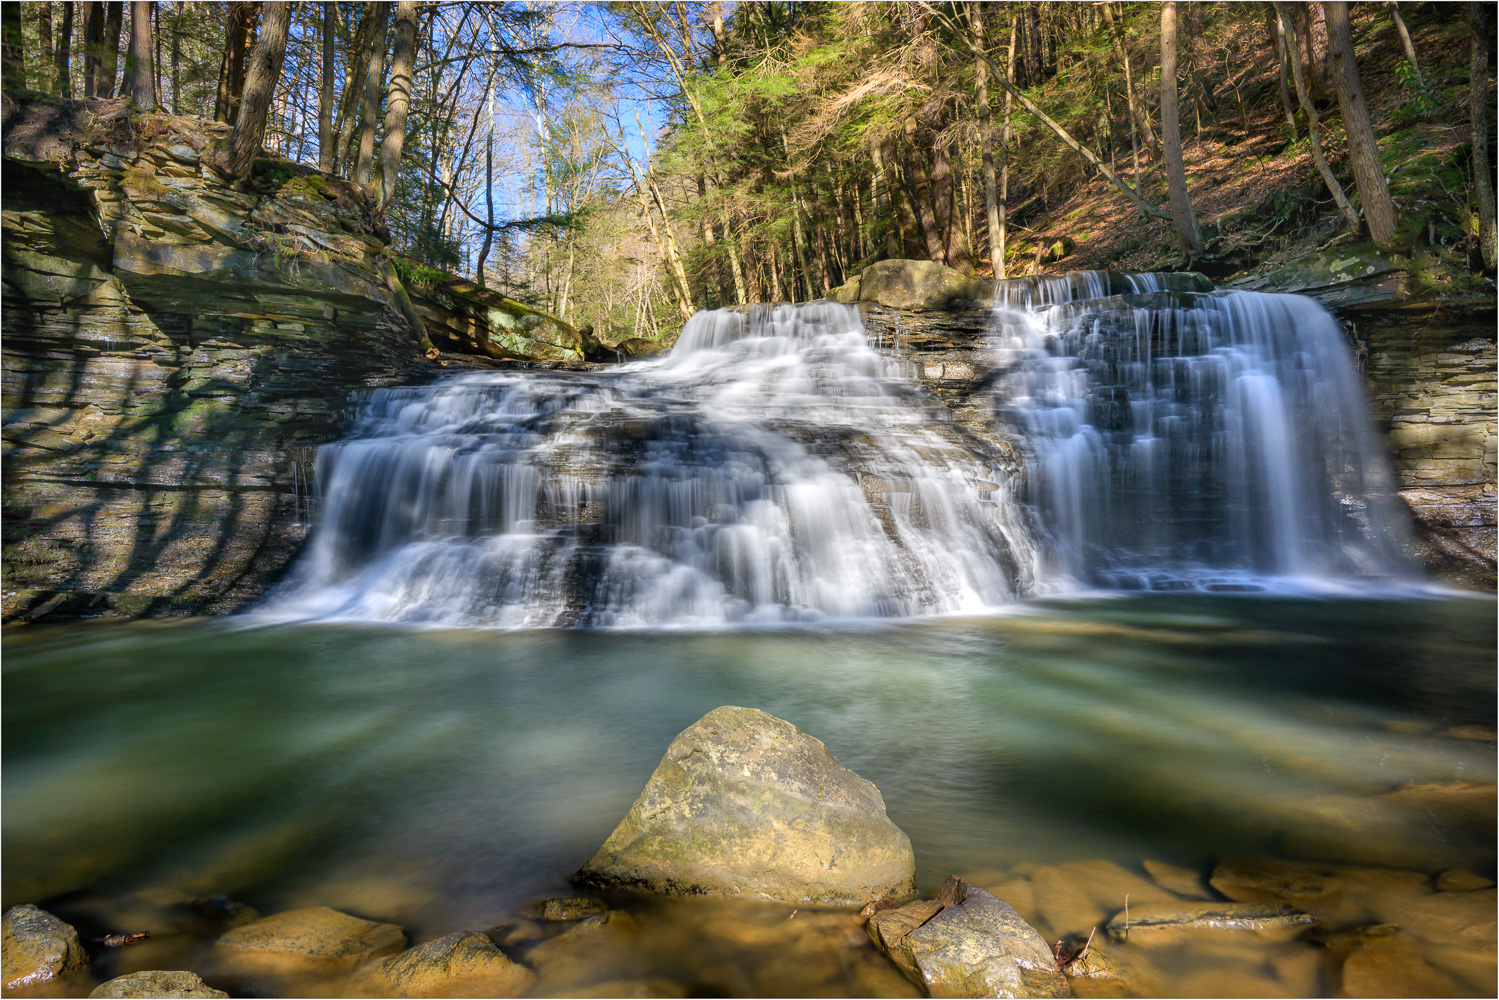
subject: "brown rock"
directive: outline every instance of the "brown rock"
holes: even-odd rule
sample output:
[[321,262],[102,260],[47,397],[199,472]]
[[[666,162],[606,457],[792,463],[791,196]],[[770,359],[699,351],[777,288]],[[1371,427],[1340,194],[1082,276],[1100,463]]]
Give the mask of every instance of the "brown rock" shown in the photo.
[[537,977],[530,969],[511,960],[483,934],[475,932],[457,932],[440,939],[422,944],[367,967],[356,975],[354,987],[377,996],[406,997],[516,997],[529,989]]
[[1442,892],[1467,892],[1495,888],[1495,882],[1469,871],[1461,869],[1450,869],[1440,873],[1436,878],[1434,883],[1436,888]]
[[1342,995],[1349,997],[1445,997],[1466,995],[1467,991],[1450,976],[1428,964],[1415,944],[1399,936],[1368,938],[1357,946],[1344,962],[1341,975]]
[[326,907],[314,907],[277,914],[235,929],[222,936],[216,944],[216,951],[232,968],[282,973],[309,972],[328,974],[346,973],[367,961],[397,952],[405,945],[405,933],[399,926],[360,919]]
[[709,713],[678,735],[627,815],[577,876],[594,885],[632,886],[660,893],[732,895],[797,903],[859,905],[888,896],[908,897],[914,893],[914,856],[908,837],[886,817],[884,802],[875,786],[840,764],[822,743],[788,723],[755,709],[725,706]]
[[1120,911],[1106,926],[1107,932],[1116,939],[1133,943],[1150,943],[1173,931],[1240,931],[1277,932],[1294,936],[1317,922],[1305,912],[1289,906],[1263,903],[1179,902],[1172,904],[1147,904]]
[[118,977],[108,981],[93,990],[89,995],[90,1000],[97,998],[173,998],[227,998],[230,994],[208,987],[198,975],[184,971],[141,971]]
[[583,897],[567,897],[563,898],[550,898],[543,901],[541,909],[543,919],[555,922],[563,922],[576,920],[605,912],[606,907],[597,901]]
[[1179,896],[1190,899],[1212,899],[1211,894],[1207,890],[1201,873],[1195,870],[1151,860],[1145,860],[1143,866],[1154,882],[1162,888]]
[[0,933],[0,954],[3,958],[3,974],[4,988],[33,987],[46,982],[75,975],[86,970],[88,962],[75,929],[53,915],[30,904],[10,907],[3,915],[3,929]]

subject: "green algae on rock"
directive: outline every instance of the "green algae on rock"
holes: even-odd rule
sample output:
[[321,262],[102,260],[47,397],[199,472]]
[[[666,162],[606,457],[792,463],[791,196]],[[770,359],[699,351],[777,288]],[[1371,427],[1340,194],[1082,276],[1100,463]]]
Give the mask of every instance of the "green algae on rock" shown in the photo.
[[887,818],[882,797],[875,786],[837,762],[825,745],[782,720],[755,709],[725,706],[709,713],[678,735],[628,814],[577,876],[580,881],[603,886],[630,886],[660,893],[733,895],[798,903],[857,905],[888,896],[908,897],[914,893],[914,857],[909,838]]

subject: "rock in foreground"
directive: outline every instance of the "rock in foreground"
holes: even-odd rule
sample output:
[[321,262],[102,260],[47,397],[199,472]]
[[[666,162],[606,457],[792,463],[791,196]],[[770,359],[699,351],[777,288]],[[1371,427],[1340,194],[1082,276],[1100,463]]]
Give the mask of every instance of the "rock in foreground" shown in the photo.
[[907,976],[934,997],[1067,997],[1072,995],[1065,975],[1059,970],[1048,943],[1012,907],[990,893],[954,877],[947,880],[936,900],[919,900],[902,907],[877,911],[866,927],[876,946],[886,953]]
[[884,802],[875,786],[840,764],[822,743],[788,723],[758,710],[727,706],[710,712],[676,737],[629,813],[577,875],[580,881],[603,886],[630,886],[668,894],[724,894],[801,903],[855,905],[890,896],[905,898],[914,893],[914,857],[909,838],[886,817]]
[[3,916],[3,939],[0,943],[0,953],[3,957],[3,976],[5,989],[35,985],[83,971],[87,966],[87,958],[74,928],[51,914],[30,904],[22,904],[8,909]]
[[428,942],[375,964],[360,973],[358,985],[374,996],[403,997],[512,997],[521,995],[535,982],[536,976],[531,970],[512,961],[484,935],[476,932],[457,932],[440,939]]

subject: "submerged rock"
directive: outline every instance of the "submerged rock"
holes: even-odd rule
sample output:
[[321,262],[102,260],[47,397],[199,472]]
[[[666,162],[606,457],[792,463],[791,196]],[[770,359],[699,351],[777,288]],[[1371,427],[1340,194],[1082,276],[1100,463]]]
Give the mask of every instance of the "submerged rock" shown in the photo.
[[361,970],[354,983],[355,988],[375,996],[406,997],[515,997],[525,992],[536,980],[536,973],[510,959],[486,935],[476,932],[458,932],[417,946]]
[[606,908],[601,902],[583,897],[546,898],[541,904],[541,913],[544,920],[556,922],[572,921],[604,913]]
[[876,946],[888,954],[901,970],[933,997],[1066,997],[1072,995],[1066,977],[1058,968],[1048,943],[1008,903],[953,876],[945,883],[936,900],[918,900],[899,908],[876,911],[866,927]]
[[99,986],[89,994],[90,1000],[97,998],[193,998],[227,998],[230,994],[209,987],[197,974],[184,971],[141,971],[118,977]]
[[1182,902],[1174,904],[1150,904],[1133,907],[1116,915],[1106,926],[1108,933],[1117,939],[1137,943],[1150,941],[1167,931],[1233,931],[1288,932],[1295,934],[1316,923],[1316,919],[1304,911],[1289,906],[1264,903],[1202,902]]
[[667,894],[729,894],[799,903],[860,904],[888,896],[908,897],[914,893],[914,857],[909,838],[886,817],[884,802],[875,786],[840,764],[825,745],[782,720],[755,709],[725,706],[709,713],[678,735],[628,814],[577,876],[589,884],[633,886]]
[[3,958],[4,989],[33,986],[81,972],[87,968],[88,960],[74,928],[53,915],[30,904],[13,906],[3,914],[3,930],[0,934],[0,954]]
[[406,944],[404,930],[395,925],[365,920],[325,907],[314,907],[277,914],[230,931],[218,940],[215,950],[234,968],[276,973],[283,972],[345,973],[366,962],[401,950]]

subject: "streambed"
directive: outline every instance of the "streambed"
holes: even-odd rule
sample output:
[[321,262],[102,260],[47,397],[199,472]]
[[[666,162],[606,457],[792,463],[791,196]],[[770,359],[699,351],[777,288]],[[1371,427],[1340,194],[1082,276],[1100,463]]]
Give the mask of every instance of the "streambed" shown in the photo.
[[[1454,869],[1494,877],[1494,600],[1468,597],[1314,598],[1267,595],[1143,594],[1026,602],[995,616],[728,629],[572,630],[420,629],[332,624],[246,626],[242,620],[36,628],[7,635],[4,668],[4,905],[33,901],[89,930],[153,899],[220,895],[267,912],[321,904],[406,927],[412,941],[522,922],[530,901],[574,892],[567,879],[623,816],[675,733],[718,704],[752,705],[795,723],[882,790],[891,818],[912,837],[924,893],[955,872],[988,887],[1032,885],[1015,904],[1052,934],[1086,932],[1086,912],[1044,911],[1045,865],[1088,883],[1087,866],[1110,862],[1143,879],[1146,860],[1208,873],[1220,862],[1310,861],[1435,875]],[[643,974],[690,991],[858,994],[904,986],[837,955],[864,955],[840,925],[782,944],[822,954],[766,978],[716,978],[714,970],[752,944],[704,936],[713,925],[779,927],[786,914],[706,918],[689,903],[655,902],[639,913],[646,967],[621,970],[601,950],[592,982]],[[1283,973],[1263,973],[1285,996],[1332,992],[1337,973],[1325,945],[1292,941]],[[190,961],[205,941],[171,936],[110,955],[100,975]],[[1200,991],[1216,960],[1192,948],[1157,954],[1166,994]],[[1493,972],[1492,934],[1487,948],[1463,945],[1458,987],[1481,994],[1473,975]]]

